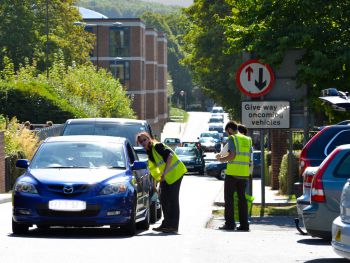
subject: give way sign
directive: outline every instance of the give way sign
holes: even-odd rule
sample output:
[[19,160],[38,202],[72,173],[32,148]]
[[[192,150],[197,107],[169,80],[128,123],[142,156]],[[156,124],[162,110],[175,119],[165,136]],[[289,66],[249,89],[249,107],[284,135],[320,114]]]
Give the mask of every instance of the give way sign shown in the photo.
[[257,97],[262,96],[269,92],[274,84],[275,78],[271,67],[267,64],[263,64],[256,60],[248,60],[240,66],[236,73],[236,83],[238,87],[242,92],[248,96],[253,97]]

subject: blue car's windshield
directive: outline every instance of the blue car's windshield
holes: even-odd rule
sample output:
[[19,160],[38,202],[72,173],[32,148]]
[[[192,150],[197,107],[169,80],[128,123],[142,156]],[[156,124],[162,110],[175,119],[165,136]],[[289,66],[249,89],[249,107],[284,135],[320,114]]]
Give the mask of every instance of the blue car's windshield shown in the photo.
[[32,161],[30,166],[32,169],[55,168],[124,168],[126,167],[122,144],[111,143],[79,142],[51,142],[47,143],[44,143],[39,149]]

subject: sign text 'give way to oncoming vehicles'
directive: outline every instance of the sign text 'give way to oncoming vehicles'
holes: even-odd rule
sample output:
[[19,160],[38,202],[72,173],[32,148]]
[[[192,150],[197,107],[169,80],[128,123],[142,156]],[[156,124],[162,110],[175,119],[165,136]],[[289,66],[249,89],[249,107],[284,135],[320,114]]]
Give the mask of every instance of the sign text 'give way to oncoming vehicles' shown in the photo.
[[242,101],[242,123],[248,127],[246,128],[290,128],[290,105],[289,101]]

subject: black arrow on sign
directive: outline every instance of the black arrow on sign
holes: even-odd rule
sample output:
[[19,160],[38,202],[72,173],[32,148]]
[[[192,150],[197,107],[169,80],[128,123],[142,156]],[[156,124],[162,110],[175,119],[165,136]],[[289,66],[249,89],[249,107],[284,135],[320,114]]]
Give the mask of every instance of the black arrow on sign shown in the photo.
[[262,90],[266,85],[266,81],[267,80],[263,81],[263,68],[259,68],[259,81],[258,83],[255,79],[255,86],[260,90]]

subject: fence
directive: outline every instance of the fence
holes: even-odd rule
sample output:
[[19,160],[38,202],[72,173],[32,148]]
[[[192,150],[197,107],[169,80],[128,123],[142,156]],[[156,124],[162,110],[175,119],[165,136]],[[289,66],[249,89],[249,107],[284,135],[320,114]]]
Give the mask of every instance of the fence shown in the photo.
[[40,129],[34,130],[37,132],[37,136],[38,136],[40,140],[43,140],[47,138],[48,137],[60,136],[63,130],[64,124],[56,124],[56,125],[49,127],[45,127]]

